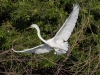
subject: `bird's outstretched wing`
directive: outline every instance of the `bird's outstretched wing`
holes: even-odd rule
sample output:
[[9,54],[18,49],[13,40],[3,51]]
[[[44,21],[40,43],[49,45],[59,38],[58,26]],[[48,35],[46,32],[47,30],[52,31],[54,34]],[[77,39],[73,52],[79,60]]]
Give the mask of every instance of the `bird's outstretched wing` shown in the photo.
[[59,38],[65,40],[63,41],[67,41],[71,34],[73,30],[73,29],[75,26],[78,16],[79,10],[79,6],[76,4],[74,4],[73,7],[73,9],[71,13],[64,23],[63,26],[62,26],[54,37],[55,42],[57,38],[58,40]]
[[21,51],[17,51],[12,48],[13,51],[19,53],[32,53],[39,54],[46,53],[52,50],[52,48],[46,44],[42,44],[33,48],[27,49],[25,49]]

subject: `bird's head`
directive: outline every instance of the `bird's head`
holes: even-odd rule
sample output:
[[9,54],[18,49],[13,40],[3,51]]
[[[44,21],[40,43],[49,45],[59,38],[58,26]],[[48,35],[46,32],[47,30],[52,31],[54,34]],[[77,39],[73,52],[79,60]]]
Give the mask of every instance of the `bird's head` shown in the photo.
[[34,28],[39,27],[35,24],[33,24],[28,28]]
[[35,24],[33,24],[27,28],[25,29],[35,28],[39,27]]

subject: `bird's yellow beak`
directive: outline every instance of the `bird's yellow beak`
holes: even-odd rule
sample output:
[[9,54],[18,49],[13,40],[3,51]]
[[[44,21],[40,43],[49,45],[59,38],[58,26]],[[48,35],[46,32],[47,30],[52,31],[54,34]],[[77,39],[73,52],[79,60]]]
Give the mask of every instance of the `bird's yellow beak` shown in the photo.
[[28,30],[32,27],[30,26],[25,29]]

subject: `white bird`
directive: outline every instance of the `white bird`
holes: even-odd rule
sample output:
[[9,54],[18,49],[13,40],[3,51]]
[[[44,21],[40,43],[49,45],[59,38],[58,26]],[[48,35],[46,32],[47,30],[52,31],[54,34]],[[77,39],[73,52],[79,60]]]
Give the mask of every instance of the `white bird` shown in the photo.
[[30,27],[30,28],[34,28],[38,31],[37,32],[38,37],[46,44],[42,44],[33,48],[27,49],[25,49],[21,51],[17,51],[13,49],[13,46],[12,49],[14,52],[27,53],[32,53],[39,54],[49,52],[54,49],[55,50],[54,54],[58,54],[58,55],[66,53],[68,50],[68,42],[67,41],[70,36],[72,32],[74,27],[75,27],[76,22],[78,18],[79,10],[79,6],[77,4],[73,4],[73,9],[70,15],[69,16],[66,20],[62,27],[60,28],[56,35],[52,38],[48,40],[44,40],[41,36],[40,34],[40,30],[38,26],[36,24],[32,24]]

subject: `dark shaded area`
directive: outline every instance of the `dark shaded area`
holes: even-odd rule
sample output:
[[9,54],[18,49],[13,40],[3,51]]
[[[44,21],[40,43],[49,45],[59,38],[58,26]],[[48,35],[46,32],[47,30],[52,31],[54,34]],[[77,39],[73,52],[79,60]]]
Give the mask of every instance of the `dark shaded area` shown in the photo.
[[2,23],[8,20],[10,17],[8,12],[3,12],[3,10],[1,16],[0,14],[0,25],[3,25],[1,23]]
[[13,27],[17,28],[16,29],[16,30],[21,31],[22,31],[27,28],[27,27],[31,25],[31,22],[27,21],[24,21],[20,19],[16,20],[13,24]]
[[98,21],[99,19],[100,21],[100,13],[99,13],[95,11],[91,11],[92,13],[93,16],[94,14],[94,19]]
[[0,37],[0,49],[2,50],[3,47],[1,46],[6,43],[6,38],[4,37]]
[[89,28],[88,26],[86,29],[87,30],[83,32],[86,34],[88,33],[89,34],[95,33],[93,34],[98,34],[98,31],[96,25],[91,24]]
[[[32,69],[32,74],[35,75],[52,75],[56,74],[57,68],[45,68],[47,69],[43,68],[42,69],[40,68],[35,68],[37,69]],[[74,73],[75,72],[71,72],[70,69],[64,69],[66,70],[61,70],[59,74],[57,75],[73,75]],[[25,72],[26,73],[21,74],[24,75],[31,75],[29,74]]]

